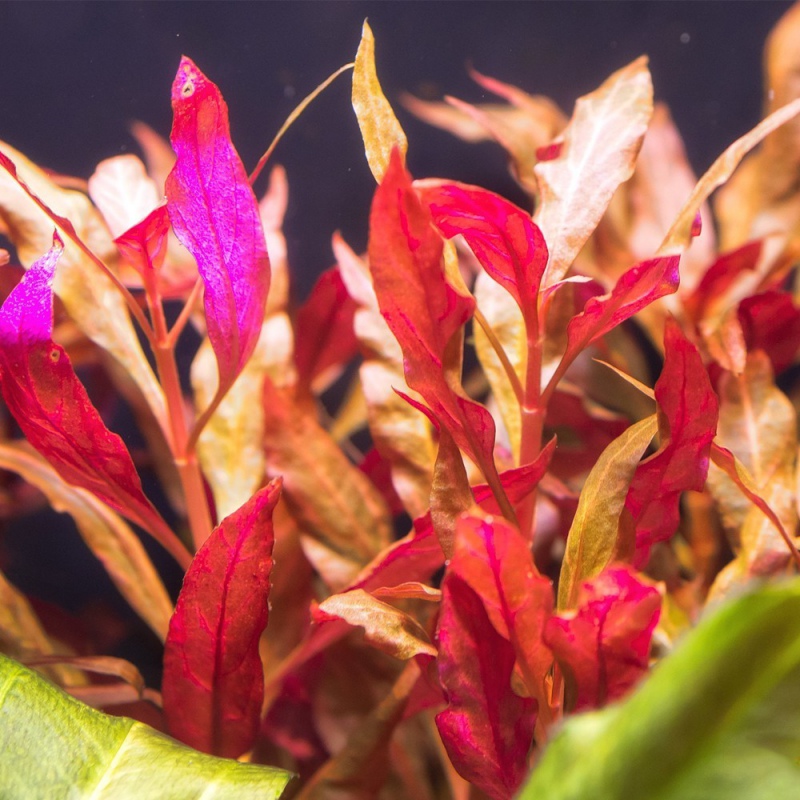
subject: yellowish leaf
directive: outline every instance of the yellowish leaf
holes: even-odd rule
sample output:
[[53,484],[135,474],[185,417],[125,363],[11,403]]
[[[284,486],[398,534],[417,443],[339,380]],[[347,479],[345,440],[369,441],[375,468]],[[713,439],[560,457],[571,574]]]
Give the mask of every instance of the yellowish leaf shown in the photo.
[[374,37],[370,27],[365,19],[362,31],[362,36],[356,56],[353,76],[352,101],[364,143],[368,164],[376,181],[380,182],[388,165],[392,150],[397,147],[404,156],[407,150],[407,138],[384,94],[377,76],[375,62]]
[[658,429],[657,415],[652,415],[630,427],[605,449],[588,476],[581,492],[578,507],[569,532],[559,580],[558,608],[562,610],[574,606],[579,588],[583,582],[597,575],[609,564],[618,548],[620,521],[629,486],[641,458]]
[[406,660],[420,654],[436,656],[437,652],[424,630],[412,617],[389,604],[379,600],[363,590],[358,589],[329,597],[319,605],[319,610],[330,616],[342,619],[350,625],[364,629],[366,641],[374,647],[399,659]]

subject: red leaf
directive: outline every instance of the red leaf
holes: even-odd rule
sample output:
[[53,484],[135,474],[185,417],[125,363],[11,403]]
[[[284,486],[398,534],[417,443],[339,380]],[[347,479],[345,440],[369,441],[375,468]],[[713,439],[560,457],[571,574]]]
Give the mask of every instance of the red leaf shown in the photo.
[[567,328],[567,347],[550,385],[555,386],[572,362],[588,345],[643,309],[659,298],[676,291],[679,283],[679,256],[664,256],[639,263],[621,276],[610,293],[587,301],[583,311],[570,321]]
[[159,206],[138,223],[115,239],[116,244],[128,263],[144,277],[147,272],[160,270],[166,255],[167,243],[167,237],[169,229],[169,216],[166,206]]
[[535,718],[535,700],[518,697],[510,688],[515,659],[513,647],[492,625],[480,597],[457,575],[449,573],[443,582],[443,598],[438,629],[440,680],[448,702],[448,708],[436,716],[436,724],[451,761],[458,772],[494,800],[507,800],[513,796],[527,772],[527,757],[532,743]]
[[209,81],[190,59],[183,57],[172,88],[173,124],[170,141],[178,159],[166,181],[167,206],[175,233],[196,259],[205,287],[204,305],[209,338],[218,362],[221,391],[230,386],[252,353],[261,330],[270,278],[269,262],[257,202],[240,159],[231,142],[227,107],[216,85]]
[[457,335],[473,313],[474,300],[457,293],[447,282],[442,266],[443,242],[432,226],[431,215],[416,195],[399,153],[395,151],[373,201],[370,219],[369,261],[380,311],[402,348],[407,384],[421,394],[437,419],[450,433],[460,448],[479,466],[490,484],[497,480],[497,474],[493,459],[495,428],[491,414],[482,406],[464,395],[455,375],[452,347]]
[[497,632],[512,643],[528,690],[538,701],[540,710],[547,710],[549,702],[545,681],[554,657],[541,639],[545,623],[553,612],[554,600],[551,580],[539,575],[534,563],[529,543],[516,528],[499,518],[462,515],[457,521],[454,553],[449,568],[451,573],[461,578],[479,595]]
[[519,306],[528,325],[536,330],[538,290],[548,259],[548,250],[541,232],[528,213],[498,195],[480,188],[463,184],[430,182],[416,185],[422,201],[428,205],[438,228],[448,238],[462,234],[478,260],[490,276],[508,290]]
[[633,572],[623,566],[609,569],[582,585],[578,597],[577,610],[567,615],[554,615],[545,625],[544,640],[556,656],[568,682],[567,709],[573,711],[599,708],[626,693],[647,671],[651,637],[660,615],[661,599],[657,589],[639,581]]
[[766,352],[772,362],[774,373],[779,374],[791,365],[800,346],[800,311],[787,293],[772,291],[746,298],[740,304],[738,310],[738,318],[741,325],[748,351],[760,349]]
[[708,309],[715,301],[719,299],[744,270],[751,271],[755,270],[762,251],[763,242],[759,239],[748,243],[737,249],[721,255],[707,270],[697,286],[692,293],[683,300],[684,307],[691,318],[697,322],[705,316]]
[[358,352],[358,344],[353,325],[356,303],[350,296],[343,282],[338,268],[334,267],[323,273],[314,285],[310,295],[297,314],[296,327],[297,339],[295,349],[295,361],[297,366],[299,383],[310,386],[314,380],[327,371],[345,366]]
[[408,535],[387,548],[365,567],[348,589],[360,588],[371,591],[384,587],[393,587],[406,582],[413,581],[425,582],[444,565],[445,557],[433,528],[430,511],[425,516],[414,521],[414,530]]
[[665,364],[654,389],[660,412],[661,446],[657,452],[641,463],[631,483],[624,508],[632,515],[636,532],[636,554],[634,564],[640,566],[646,563],[652,544],[672,537],[678,527],[680,494],[687,490],[700,491],[704,488],[708,472],[710,447],[717,430],[719,403],[697,348],[685,338],[674,320],[668,318],[665,330]]
[[280,481],[272,481],[218,526],[197,553],[186,575],[166,639],[162,691],[166,718],[171,735],[203,752],[234,758],[251,748],[258,730],[263,694],[263,673],[259,650],[259,639],[267,624],[273,541],[272,513],[280,493]]
[[48,460],[64,480],[85,489],[148,531],[185,567],[190,561],[189,554],[145,496],[130,454],[119,436],[108,430],[77,377],[64,349],[52,341],[53,309],[52,283],[57,262],[63,249],[63,242],[55,233],[53,247],[46,255],[34,263],[0,308],[0,367],[4,400],[30,444]]

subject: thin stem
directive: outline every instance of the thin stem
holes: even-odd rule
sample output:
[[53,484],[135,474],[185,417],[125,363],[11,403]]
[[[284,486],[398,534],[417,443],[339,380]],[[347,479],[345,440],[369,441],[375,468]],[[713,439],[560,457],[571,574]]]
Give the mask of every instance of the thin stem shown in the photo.
[[481,311],[476,307],[474,311],[474,318],[478,323],[483,331],[496,354],[507,376],[518,403],[522,407],[525,401],[525,392],[518,376],[505,351],[487,320]]
[[167,336],[167,344],[174,349],[178,339],[189,320],[203,288],[203,282],[201,277],[198,277],[177,319]]
[[303,99],[300,103],[289,115],[277,133],[266,151],[259,160],[249,177],[249,183],[253,185],[278,144],[288,129],[311,102],[341,74],[354,67],[354,63],[348,63],[338,69]]
[[165,433],[171,449],[186,500],[187,512],[194,546],[197,550],[209,536],[212,529],[211,517],[202,476],[193,448],[190,448],[182,393],[173,344],[170,339],[162,304],[155,280],[145,280],[147,300],[155,336],[153,351],[160,380],[167,404],[169,428]]

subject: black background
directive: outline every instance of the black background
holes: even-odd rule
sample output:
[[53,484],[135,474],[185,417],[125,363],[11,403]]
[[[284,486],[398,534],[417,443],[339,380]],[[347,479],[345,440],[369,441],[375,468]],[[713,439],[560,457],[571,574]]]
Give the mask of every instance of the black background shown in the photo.
[[[332,71],[355,57],[363,19],[368,16],[375,35],[379,77],[410,138],[409,164],[416,177],[436,175],[468,180],[522,199],[508,177],[502,152],[495,145],[470,146],[414,120],[396,101],[402,90],[439,100],[445,92],[473,102],[492,100],[465,73],[469,62],[484,73],[554,99],[569,114],[575,98],[597,87],[609,74],[644,52],[650,56],[657,98],[669,103],[696,171],[703,171],[727,144],[758,121],[761,109],[761,54],[765,36],[790,3],[759,0],[752,2],[580,2],[551,0],[547,2],[9,2],[0,5],[2,112],[0,136],[41,165],[88,178],[98,160],[137,148],[127,131],[129,121],[140,118],[167,136],[171,123],[170,88],[181,54],[186,53],[221,89],[229,105],[234,140],[247,167],[252,167],[294,105]],[[306,294],[315,275],[331,264],[330,234],[339,228],[356,248],[366,244],[366,216],[373,186],[349,100],[349,76],[343,76],[300,118],[274,156],[287,167],[292,197],[286,225],[297,300]]]

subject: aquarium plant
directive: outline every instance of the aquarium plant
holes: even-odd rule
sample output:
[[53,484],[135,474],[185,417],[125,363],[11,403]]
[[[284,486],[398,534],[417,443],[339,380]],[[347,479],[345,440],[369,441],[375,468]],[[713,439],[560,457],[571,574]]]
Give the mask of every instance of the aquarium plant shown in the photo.
[[[667,109],[655,103],[646,57],[623,66],[565,114],[551,101],[474,71],[476,83],[504,102],[484,105],[400,98],[410,112],[463,138],[499,142],[527,199],[522,206],[480,187],[408,172],[406,136],[377,79],[372,32],[366,23],[352,68],[352,103],[375,186],[365,253],[331,232],[334,263],[296,310],[289,302],[290,272],[282,229],[289,180],[276,165],[260,201],[252,190],[274,147],[248,175],[231,139],[227,106],[213,80],[185,56],[172,85],[173,126],[168,143],[141,123],[133,129],[144,153],[103,160],[86,183],[43,170],[10,145],[0,144],[0,224],[7,239],[0,318],[0,383],[6,411],[0,448],[4,493],[20,524],[42,498],[67,516],[127,602],[164,645],[161,685],[147,686],[136,663],[96,650],[91,632],[35,603],[0,574],[0,793],[3,797],[472,799],[800,797],[800,584],[798,572],[798,258],[800,149],[792,41],[800,34],[800,8],[781,20],[767,44],[768,114],[696,180]],[[139,428],[136,453],[111,428],[110,412],[123,403]],[[141,470],[158,477],[159,495],[143,488]],[[183,575],[176,598],[168,588],[170,571]],[[74,531],[64,526],[63,548],[78,546]]]

